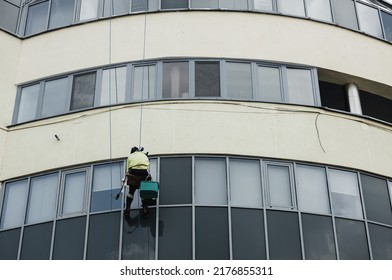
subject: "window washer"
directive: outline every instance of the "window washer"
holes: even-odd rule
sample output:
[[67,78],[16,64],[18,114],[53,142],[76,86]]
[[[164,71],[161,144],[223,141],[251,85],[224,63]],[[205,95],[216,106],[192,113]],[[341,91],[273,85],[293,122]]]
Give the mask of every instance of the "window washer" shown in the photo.
[[[143,152],[143,148],[133,147],[127,160],[127,169],[128,171],[126,175],[127,180],[127,184],[129,187],[129,192],[126,199],[126,207],[124,211],[124,215],[130,215],[130,207],[133,200],[136,189],[139,189],[141,181],[150,181],[151,177],[148,171],[150,164],[147,154]],[[149,218],[148,199],[142,199],[143,218]]]

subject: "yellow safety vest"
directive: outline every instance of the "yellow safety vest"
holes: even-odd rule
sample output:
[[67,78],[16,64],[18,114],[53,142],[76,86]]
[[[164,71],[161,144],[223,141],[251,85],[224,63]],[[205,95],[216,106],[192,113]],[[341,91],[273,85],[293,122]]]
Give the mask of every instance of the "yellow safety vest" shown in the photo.
[[131,154],[130,154],[127,160],[127,170],[131,169],[146,170],[148,169],[150,164],[149,161],[148,157],[142,152],[135,152]]

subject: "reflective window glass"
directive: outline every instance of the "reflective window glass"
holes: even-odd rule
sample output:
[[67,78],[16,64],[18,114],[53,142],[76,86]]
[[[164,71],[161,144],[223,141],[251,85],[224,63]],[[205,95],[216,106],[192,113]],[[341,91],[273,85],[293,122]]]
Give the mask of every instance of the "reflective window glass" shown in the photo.
[[133,100],[137,101],[138,100],[148,100],[156,98],[156,65],[151,65],[149,66],[139,66],[134,68],[134,72],[133,93]]
[[163,98],[189,98],[189,62],[170,62],[168,63],[163,63],[163,77],[162,94]]
[[302,258],[300,239],[299,230],[298,218],[298,214],[289,212],[273,211],[267,211],[267,222],[269,251],[269,255],[271,260],[298,260]]
[[270,206],[275,207],[294,207],[292,197],[291,174],[289,166],[284,166],[267,164],[267,184],[268,202]]
[[272,12],[273,10],[273,0],[253,0],[253,6],[255,10],[262,11],[268,11]]
[[231,204],[232,206],[255,207],[262,207],[262,196],[260,166],[260,162],[256,160],[250,160],[230,159],[230,184]]
[[324,168],[315,167],[302,165],[297,165],[296,170],[297,186],[297,190],[299,203],[299,207],[302,211],[311,212],[316,212],[320,213],[329,214],[330,213],[329,198],[327,186],[326,172]]
[[42,109],[42,117],[47,117],[64,113],[67,111],[68,89],[68,78],[59,79],[46,82],[44,86],[44,93]]
[[112,11],[114,15],[118,15],[125,14],[129,13],[130,7],[130,1],[128,0],[116,0],[112,2],[114,3],[113,4]]
[[356,14],[353,0],[331,0],[333,6],[333,10],[336,23],[344,27],[345,27],[353,29],[358,30],[358,26]]
[[310,260],[331,260],[336,259],[336,254],[334,236],[331,217],[303,214],[301,215],[303,230],[303,234],[305,254],[305,259]]
[[251,63],[231,63],[229,62],[225,64],[226,68],[228,97],[231,98],[252,99],[253,94],[252,93]]
[[107,164],[94,166],[93,172],[92,193],[90,211],[93,212],[110,210],[121,209],[121,199],[116,200],[115,197],[119,191],[121,187],[121,181],[124,174],[124,169],[122,163],[114,163],[112,164]]
[[392,110],[389,109],[392,107],[392,99],[368,92],[360,90],[359,93],[360,101],[362,110],[362,114],[392,123]]
[[259,66],[258,69],[258,78],[259,88],[261,100],[271,102],[282,102],[281,84],[280,77],[280,72],[279,68]]
[[306,6],[307,15],[311,18],[313,18],[319,20],[330,22],[332,22],[332,18],[330,2],[329,0],[305,0]]
[[13,33],[15,33],[17,28],[18,17],[19,13],[19,8],[9,3],[4,1],[0,1],[0,27],[5,29]]
[[195,161],[195,200],[196,204],[215,205],[227,205],[227,198],[226,175],[226,164],[225,159],[209,158],[197,158]]
[[48,222],[50,223],[46,223],[30,226],[25,227],[23,233],[23,239],[22,243],[20,259],[23,260],[48,260],[50,256],[50,252],[52,235],[53,222]]
[[381,38],[383,38],[383,34],[382,30],[381,25],[379,14],[377,9],[357,2],[357,7],[358,15],[360,26],[362,31],[371,35]]
[[96,72],[89,73],[75,76],[74,75],[73,82],[72,94],[71,103],[71,110],[75,110],[93,107],[94,103],[95,90],[96,78]]
[[305,15],[305,10],[303,0],[291,0],[289,1],[285,0],[277,0],[278,5],[278,9],[280,13],[304,17]]
[[55,28],[72,24],[74,16],[74,14],[75,0],[52,0],[52,2],[50,12],[49,28]]
[[79,20],[82,21],[87,20],[94,19],[98,17],[98,14],[99,0],[79,0],[81,1],[80,8],[80,13]]
[[130,0],[132,1],[131,6],[131,11],[134,12],[144,11],[149,10],[149,11],[158,10],[159,8],[159,1],[161,0]]
[[287,71],[288,95],[289,102],[291,103],[307,105],[315,105],[314,95],[313,91],[312,78],[311,71],[306,69],[292,69],[288,68]]
[[359,192],[357,175],[356,173],[330,169],[329,172],[329,182],[331,193],[332,206],[334,211],[335,215],[353,218],[363,218],[362,209]]
[[150,174],[152,178],[153,181],[157,181],[158,179],[158,175],[157,177],[158,171],[158,160],[153,158],[148,160],[150,161],[150,167],[149,169],[150,173]]
[[19,228],[17,229],[16,229],[5,231],[0,232],[0,260],[16,260],[18,256],[18,252],[20,235],[21,229]]
[[174,208],[159,208],[159,250],[158,259],[163,260],[188,260],[192,259],[192,211],[191,207],[178,207]]
[[26,198],[27,200],[27,191],[28,189],[27,180],[22,180],[20,181],[12,182],[5,184],[5,193],[4,195],[1,219],[1,229],[7,228],[18,227],[24,224]]
[[219,6],[219,0],[191,0],[191,8],[218,8]]
[[86,180],[86,170],[81,172],[65,174],[64,177],[64,186],[63,201],[61,215],[65,215],[79,213],[85,213],[85,203],[86,185],[87,187]]
[[29,6],[26,25],[25,30],[25,34],[26,36],[41,32],[46,30],[47,26],[48,11],[49,5],[49,1],[46,1],[41,3],[30,6]]
[[387,13],[383,11],[382,10],[381,15],[382,19],[384,28],[385,36],[385,37],[388,41],[392,41],[392,14]]
[[229,259],[229,247],[228,224],[228,212],[227,208],[195,207],[195,254],[197,260],[224,260]]
[[250,209],[231,208],[231,218],[233,253],[233,260],[249,260],[253,259],[258,260],[266,259],[265,235],[264,232],[264,220],[263,211]]
[[196,62],[195,67],[195,97],[220,97],[220,77],[219,62]]
[[161,205],[174,204],[192,204],[192,160],[189,156],[188,158],[161,158],[160,163],[160,185],[159,202]]
[[220,0],[220,8],[225,9],[241,10],[245,10],[248,9],[248,5],[247,1],[241,0]]
[[369,223],[369,232],[372,250],[373,255],[373,259],[378,260],[392,260],[392,229],[378,225],[373,224]]
[[32,120],[36,118],[38,101],[40,85],[38,84],[36,85],[28,86],[22,88],[20,96],[20,100],[17,121],[18,123]]
[[116,68],[103,70],[102,76],[102,80],[100,101],[99,105],[109,105],[121,103],[124,103],[126,99],[126,67],[120,67]]
[[362,174],[360,175],[361,182],[367,219],[378,222],[387,224],[392,225],[392,213],[390,200],[389,198],[387,181],[382,179]]
[[363,222],[341,219],[336,219],[336,229],[338,246],[340,259],[345,260],[365,260],[369,259],[369,254],[367,240],[365,230],[365,226]]
[[188,8],[188,0],[163,0],[165,1],[161,1],[161,9],[175,9],[184,8]]
[[30,184],[30,189],[28,205],[27,216],[26,223],[35,223],[54,219],[56,208],[56,204],[58,185],[58,173],[53,173],[55,174],[51,174],[32,178]]

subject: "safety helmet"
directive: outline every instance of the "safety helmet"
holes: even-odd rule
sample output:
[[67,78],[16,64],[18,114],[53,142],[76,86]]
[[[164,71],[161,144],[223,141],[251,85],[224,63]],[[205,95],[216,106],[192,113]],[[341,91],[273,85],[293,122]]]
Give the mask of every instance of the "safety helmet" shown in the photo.
[[132,147],[132,148],[130,152],[131,153],[133,153],[140,150],[136,147]]

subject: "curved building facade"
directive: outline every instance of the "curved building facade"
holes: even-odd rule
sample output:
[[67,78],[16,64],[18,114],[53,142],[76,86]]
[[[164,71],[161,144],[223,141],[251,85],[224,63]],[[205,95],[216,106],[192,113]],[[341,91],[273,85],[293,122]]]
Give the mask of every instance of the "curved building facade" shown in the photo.
[[[0,259],[352,259],[392,259],[392,83],[390,69],[392,62],[392,8],[388,1],[329,0],[71,0],[24,1],[16,0],[0,0],[0,89],[2,98],[0,114],[0,248]],[[125,171],[126,159],[132,146],[143,146],[150,153],[152,177],[160,183],[160,192],[149,219],[141,218],[139,197],[135,198],[129,218],[123,215],[124,196],[116,200]]]

